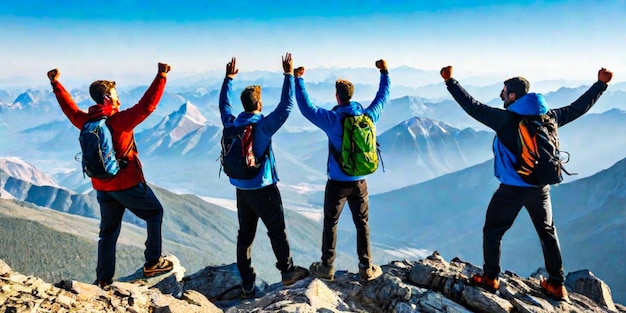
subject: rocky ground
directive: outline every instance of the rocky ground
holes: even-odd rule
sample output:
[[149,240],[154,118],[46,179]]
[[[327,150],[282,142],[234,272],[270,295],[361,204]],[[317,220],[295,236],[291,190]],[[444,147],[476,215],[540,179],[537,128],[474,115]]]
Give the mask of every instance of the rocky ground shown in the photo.
[[117,281],[103,289],[90,284],[68,280],[50,284],[39,279],[14,272],[4,262],[0,261],[0,312],[224,312],[228,313],[247,312],[392,312],[396,313],[413,312],[533,312],[626,312],[626,307],[613,302],[609,286],[586,270],[568,273],[566,284],[569,294],[569,301],[553,301],[543,294],[539,286],[541,270],[526,279],[510,272],[501,273],[501,287],[495,295],[468,283],[467,278],[473,273],[480,273],[480,268],[457,259],[448,262],[436,253],[425,259],[416,261],[395,261],[383,266],[383,276],[368,283],[359,282],[357,274],[339,270],[334,281],[329,282],[309,277],[286,289],[279,283],[269,285],[265,282],[257,282],[256,298],[240,300],[240,280],[235,264],[207,267],[200,271],[187,276],[175,257],[169,256],[177,265],[171,274],[149,279],[140,278],[140,271]]

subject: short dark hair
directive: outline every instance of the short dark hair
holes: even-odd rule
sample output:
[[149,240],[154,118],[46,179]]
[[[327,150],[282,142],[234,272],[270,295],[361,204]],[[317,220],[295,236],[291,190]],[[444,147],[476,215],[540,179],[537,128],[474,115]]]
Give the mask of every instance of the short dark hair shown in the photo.
[[354,89],[354,87],[352,83],[346,80],[340,79],[339,78],[336,82],[336,92],[340,101],[344,103],[349,102],[353,95]]
[[96,103],[101,104],[104,102],[104,95],[111,96],[111,90],[115,88],[116,83],[113,81],[101,80],[97,80],[92,83],[89,88],[89,92],[91,97]]
[[530,86],[530,84],[527,79],[526,79],[522,77],[514,77],[505,81],[504,84],[505,85],[507,89],[507,93],[510,93],[515,92],[516,94],[516,100],[527,94],[529,90]]
[[250,112],[256,110],[261,99],[261,86],[257,85],[252,85],[245,88],[242,92],[240,98],[245,112]]

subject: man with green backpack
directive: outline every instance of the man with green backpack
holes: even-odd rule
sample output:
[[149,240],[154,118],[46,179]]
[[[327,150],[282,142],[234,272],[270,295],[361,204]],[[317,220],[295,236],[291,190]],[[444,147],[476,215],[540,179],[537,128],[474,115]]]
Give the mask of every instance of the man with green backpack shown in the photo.
[[310,267],[311,274],[318,278],[333,281],[335,272],[333,264],[336,256],[337,226],[340,215],[347,200],[357,231],[357,252],[359,260],[359,278],[366,282],[374,279],[383,274],[380,266],[373,264],[371,256],[368,220],[369,216],[369,199],[366,179],[366,175],[373,173],[378,167],[375,126],[388,99],[390,84],[387,65],[384,60],[378,60],[375,64],[381,73],[379,88],[375,98],[367,108],[363,108],[358,102],[351,101],[354,90],[353,84],[346,80],[338,79],[335,85],[338,105],[331,110],[324,109],[312,104],[305,89],[303,78],[304,68],[300,67],[295,70],[296,101],[303,116],[325,132],[329,139],[328,178],[325,191],[321,262],[314,262]]

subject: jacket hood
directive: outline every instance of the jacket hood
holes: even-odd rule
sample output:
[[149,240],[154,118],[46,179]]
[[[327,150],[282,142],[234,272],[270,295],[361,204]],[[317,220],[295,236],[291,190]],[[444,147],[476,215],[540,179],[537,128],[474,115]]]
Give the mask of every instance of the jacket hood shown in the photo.
[[233,122],[234,126],[238,127],[258,122],[261,118],[263,114],[257,113],[257,114],[245,112],[241,112]]
[[361,104],[357,102],[352,101],[347,105],[338,105],[333,108],[333,111],[335,111],[343,115],[359,115],[363,114],[363,108]]
[[514,112],[520,115],[542,115],[548,113],[548,108],[547,104],[543,95],[536,93],[528,93],[517,100],[505,109]]
[[113,106],[109,105],[99,104],[97,104],[90,107],[89,106],[88,113],[90,119],[94,119],[98,118],[107,117],[107,118],[118,112],[118,110],[113,108]]

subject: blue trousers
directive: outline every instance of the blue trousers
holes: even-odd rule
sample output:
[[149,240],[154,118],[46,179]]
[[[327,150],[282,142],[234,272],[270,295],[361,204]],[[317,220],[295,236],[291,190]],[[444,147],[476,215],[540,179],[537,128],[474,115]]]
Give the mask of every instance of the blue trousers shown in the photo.
[[161,231],[163,215],[163,207],[149,186],[143,182],[133,187],[125,190],[117,191],[97,191],[97,199],[100,206],[101,219],[98,246],[98,257],[96,273],[98,280],[111,280],[114,276],[115,271],[116,249],[116,243],[120,233],[123,215],[126,209],[130,210],[135,215],[146,222],[147,234],[147,239],[145,243],[146,248],[144,254],[146,262],[152,261],[157,259],[161,256],[162,248],[162,236]]

